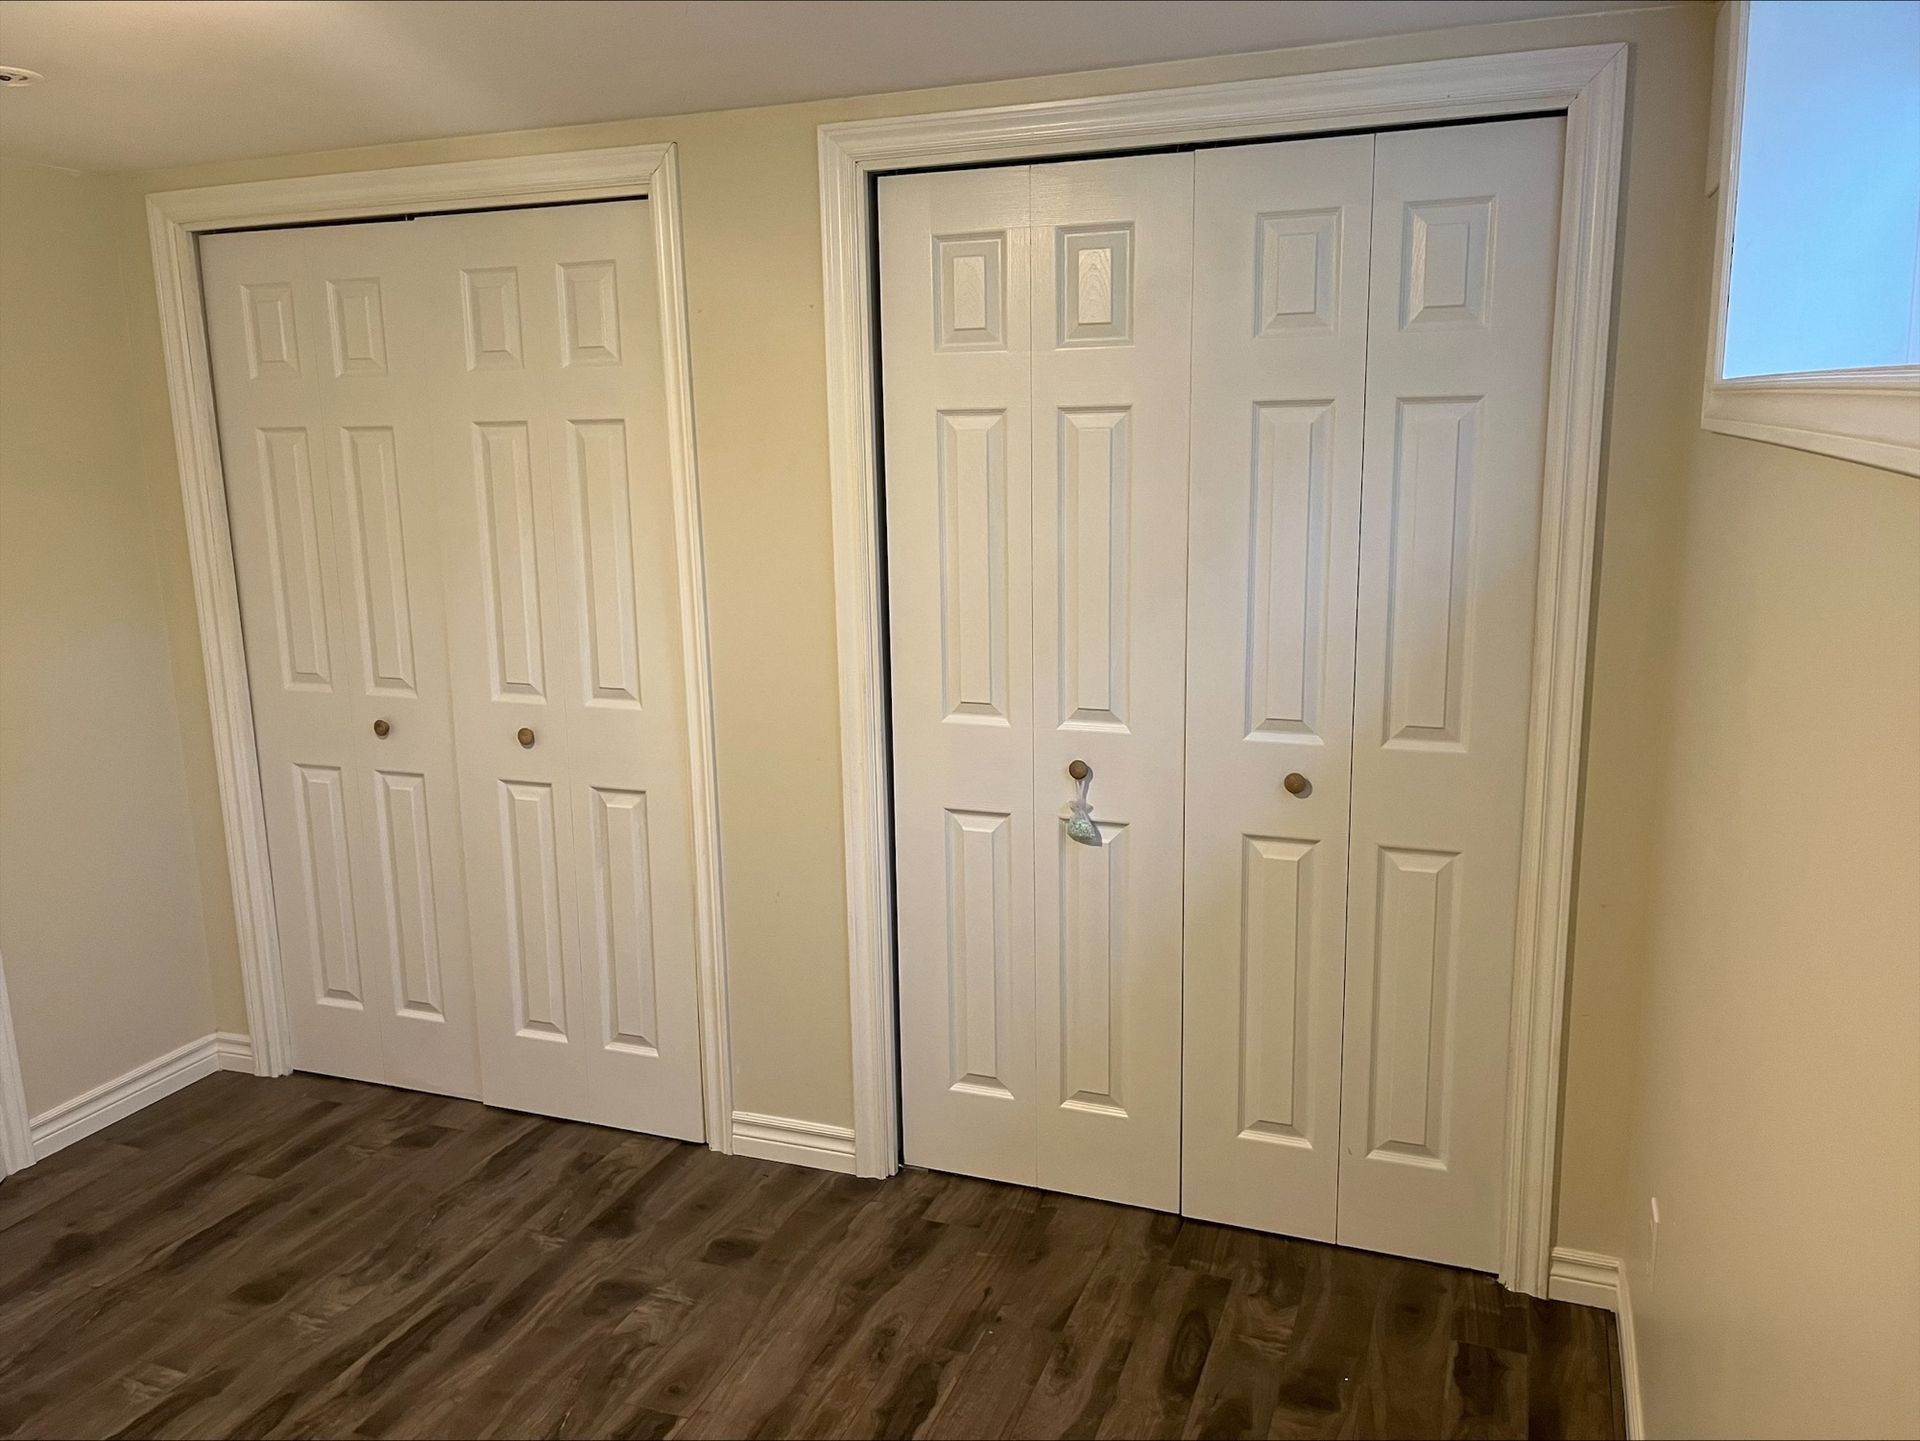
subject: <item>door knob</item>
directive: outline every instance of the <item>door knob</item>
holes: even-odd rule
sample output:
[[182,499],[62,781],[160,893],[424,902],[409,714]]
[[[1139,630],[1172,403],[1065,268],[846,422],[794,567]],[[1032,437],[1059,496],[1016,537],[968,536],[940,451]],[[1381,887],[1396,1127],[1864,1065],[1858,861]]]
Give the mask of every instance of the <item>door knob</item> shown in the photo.
[[391,727],[387,719],[381,718],[374,721],[372,727],[374,734],[378,737],[384,739],[390,734]]
[[1291,772],[1284,778],[1283,785],[1288,792],[1295,796],[1303,796],[1311,790],[1310,782],[1303,774],[1296,772]]
[[521,727],[516,734],[516,739],[523,748],[531,748],[535,743],[535,733],[530,727]]
[[1066,819],[1066,832],[1069,837],[1079,843],[1096,847],[1102,844],[1101,835],[1091,815],[1089,794],[1092,775],[1091,767],[1083,760],[1075,759],[1069,764],[1068,773],[1075,783],[1077,795],[1070,805],[1070,815]]

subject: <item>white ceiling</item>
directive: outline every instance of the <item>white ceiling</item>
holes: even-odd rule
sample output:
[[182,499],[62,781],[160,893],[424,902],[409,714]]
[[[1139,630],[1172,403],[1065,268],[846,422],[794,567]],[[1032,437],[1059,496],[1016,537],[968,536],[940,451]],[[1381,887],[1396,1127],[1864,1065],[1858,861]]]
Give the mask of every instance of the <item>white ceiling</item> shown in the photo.
[[0,153],[87,170],[119,170],[890,91],[1277,48],[1607,8],[1633,0],[1294,0],[1139,3],[1092,0],[570,0],[0,0],[0,63],[42,71],[44,83],[0,93]]

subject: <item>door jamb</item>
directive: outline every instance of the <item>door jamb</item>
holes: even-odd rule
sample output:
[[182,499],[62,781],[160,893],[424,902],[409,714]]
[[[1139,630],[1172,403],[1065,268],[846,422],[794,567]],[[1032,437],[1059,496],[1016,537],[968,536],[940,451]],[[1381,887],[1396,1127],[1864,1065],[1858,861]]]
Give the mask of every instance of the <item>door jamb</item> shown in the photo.
[[841,728],[857,1173],[885,1177],[899,1167],[889,793],[874,334],[869,284],[875,244],[868,180],[889,170],[1052,158],[1155,146],[1243,140],[1565,110],[1566,122],[1513,994],[1500,1279],[1513,1290],[1544,1297],[1550,1268],[1567,977],[1597,522],[1629,50],[1618,43],[1307,74],[1209,86],[825,125],[818,133]]
[[171,415],[180,473],[243,980],[257,1075],[283,1075],[291,1069],[291,1045],[282,980],[262,797],[200,286],[197,239],[204,231],[578,201],[647,198],[655,242],[687,707],[694,884],[694,939],[706,1136],[713,1150],[732,1151],[727,979],[709,646],[676,147],[670,144],[597,149],[260,181],[150,194],[147,211]]

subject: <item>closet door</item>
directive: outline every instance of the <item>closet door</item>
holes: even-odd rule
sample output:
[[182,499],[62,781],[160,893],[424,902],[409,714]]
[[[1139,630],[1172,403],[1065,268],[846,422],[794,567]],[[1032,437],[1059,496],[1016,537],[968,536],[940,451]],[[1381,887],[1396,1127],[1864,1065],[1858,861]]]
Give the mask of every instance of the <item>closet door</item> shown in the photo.
[[879,185],[879,213],[899,1015],[904,1155],[909,1164],[1031,1185],[1037,1183],[1033,936],[1033,682],[1030,439],[1031,389],[1028,170],[1007,169],[884,178]]
[[1506,1110],[1510,987],[1515,933],[1563,123],[1540,119],[1380,135],[1376,142],[1360,580],[1357,630],[1339,1242],[1486,1270],[1497,1269]]
[[[1193,283],[1191,154],[1053,164],[1032,169],[1033,345],[1032,591],[1035,742],[1033,762],[1036,1076],[1039,1092],[1039,1184],[1166,1211],[1180,1207],[1181,947],[1190,351]],[[1076,842],[1065,827],[1075,759],[1091,766],[1090,798],[1099,844]]]
[[1204,1219],[1332,1241],[1337,1197],[1356,573],[1358,563],[1373,136],[1350,136],[1201,152],[1196,176],[1192,468],[1187,679],[1184,1122],[1184,1212]]
[[[899,977],[905,1153],[909,1162],[1167,1209],[1179,1205],[1180,886],[1187,425],[1191,266],[1191,156],[1157,157],[884,179],[879,189]],[[1080,844],[1066,832],[1072,760],[1088,762],[1099,844]]]
[[428,330],[435,421],[448,452],[442,475],[455,719],[460,756],[484,1098],[488,1103],[689,1139],[703,1136],[693,946],[690,810],[673,510],[666,451],[665,400],[651,223],[645,201],[437,217],[417,222],[433,315]]
[[277,932],[296,1068],[464,1096],[479,1093],[442,604],[434,438],[428,418],[427,310],[406,222],[207,236],[201,246],[205,303],[276,905]]

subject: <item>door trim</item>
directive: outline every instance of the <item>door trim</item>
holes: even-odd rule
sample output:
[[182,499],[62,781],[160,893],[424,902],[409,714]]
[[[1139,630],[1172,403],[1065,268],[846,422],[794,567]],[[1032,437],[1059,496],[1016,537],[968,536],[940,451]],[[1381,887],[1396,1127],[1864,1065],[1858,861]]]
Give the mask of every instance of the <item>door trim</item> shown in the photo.
[[707,609],[697,472],[676,146],[665,143],[259,181],[150,194],[147,211],[171,415],[181,481],[243,980],[257,1075],[283,1075],[291,1069],[291,1042],[283,991],[263,806],[199,278],[197,237],[205,231],[381,216],[593,200],[648,199],[656,249],[687,705],[695,908],[695,967],[700,1006],[701,1066],[707,1144],[718,1152],[733,1149],[727,983]]
[[4,958],[0,956],[0,1177],[23,1170],[36,1160],[5,972]]
[[1060,157],[1186,143],[1268,139],[1322,132],[1565,111],[1567,127],[1554,316],[1513,1005],[1501,1278],[1512,1289],[1544,1297],[1550,1268],[1568,952],[1588,670],[1587,664],[1629,47],[1609,44],[1329,72],[1199,87],[826,125],[818,133],[840,701],[857,1173],[884,1177],[899,1167],[889,791],[876,405],[875,328],[870,288],[875,245],[869,179],[885,171]]

